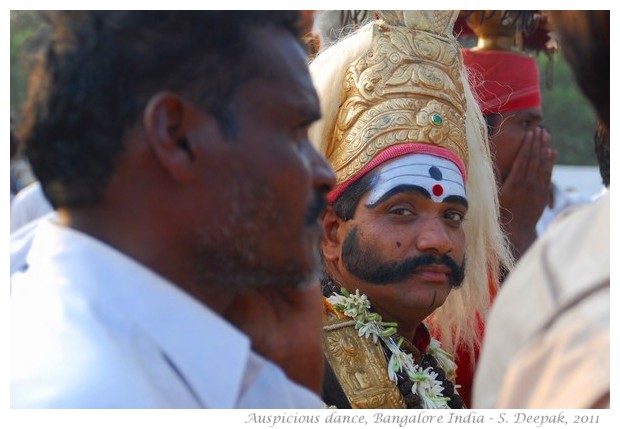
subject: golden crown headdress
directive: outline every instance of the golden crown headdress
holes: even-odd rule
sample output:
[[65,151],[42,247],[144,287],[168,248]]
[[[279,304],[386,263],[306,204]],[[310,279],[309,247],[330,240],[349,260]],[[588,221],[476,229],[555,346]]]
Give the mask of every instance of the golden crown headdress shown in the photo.
[[392,146],[408,143],[420,143],[450,150],[467,166],[468,156],[465,127],[466,100],[460,73],[462,62],[460,51],[451,33],[459,11],[379,11],[379,15],[384,21],[374,25],[370,49],[351,65],[345,74],[340,109],[326,149],[326,156],[335,170],[338,184],[348,181],[365,168],[379,153]]

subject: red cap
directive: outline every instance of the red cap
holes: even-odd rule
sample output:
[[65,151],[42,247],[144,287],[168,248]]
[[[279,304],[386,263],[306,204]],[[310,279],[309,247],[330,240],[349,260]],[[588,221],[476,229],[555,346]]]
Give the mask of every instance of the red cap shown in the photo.
[[468,70],[470,84],[473,92],[477,95],[483,114],[500,113],[541,106],[541,100],[538,65],[535,58],[521,54],[505,51],[474,51],[467,49],[462,50],[464,63]]

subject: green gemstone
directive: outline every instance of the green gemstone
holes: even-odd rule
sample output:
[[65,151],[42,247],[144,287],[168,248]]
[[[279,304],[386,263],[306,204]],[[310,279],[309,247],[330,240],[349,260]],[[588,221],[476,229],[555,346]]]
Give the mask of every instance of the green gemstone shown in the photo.
[[443,120],[440,115],[436,114],[434,114],[431,116],[431,120],[433,124],[438,126],[442,124],[443,122]]

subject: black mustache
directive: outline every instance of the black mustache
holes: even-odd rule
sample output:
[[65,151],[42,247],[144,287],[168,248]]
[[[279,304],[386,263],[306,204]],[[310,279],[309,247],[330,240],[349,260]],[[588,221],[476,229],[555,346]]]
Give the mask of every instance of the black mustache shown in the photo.
[[392,283],[402,281],[408,277],[414,272],[420,268],[432,265],[443,265],[449,267],[448,278],[451,287],[456,288],[460,286],[464,280],[465,264],[459,265],[454,259],[447,255],[443,255],[439,256],[431,254],[424,254],[406,260],[400,263],[395,263],[393,267],[388,271],[382,274],[385,283]]
[[343,260],[345,266],[352,274],[369,283],[383,285],[404,281],[419,268],[431,265],[443,265],[449,267],[448,278],[449,284],[454,288],[458,288],[463,283],[465,272],[465,262],[461,265],[457,264],[455,260],[447,255],[438,256],[433,254],[426,253],[405,260],[401,262],[381,260],[377,252],[370,249],[362,250],[359,245],[357,234],[357,228],[354,228],[345,239],[342,250]]
[[312,202],[308,208],[305,218],[306,225],[311,225],[315,223],[319,217],[325,210],[327,206],[327,194],[322,192],[316,192]]

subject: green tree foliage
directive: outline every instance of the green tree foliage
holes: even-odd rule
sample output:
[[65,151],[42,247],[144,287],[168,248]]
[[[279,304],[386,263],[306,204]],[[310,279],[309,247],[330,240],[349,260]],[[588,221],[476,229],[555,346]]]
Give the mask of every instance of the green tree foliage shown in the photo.
[[10,11],[10,97],[11,115],[13,119],[19,120],[21,106],[26,98],[27,86],[27,82],[28,56],[32,50],[35,37],[44,26],[44,22],[39,12],[35,11]]

